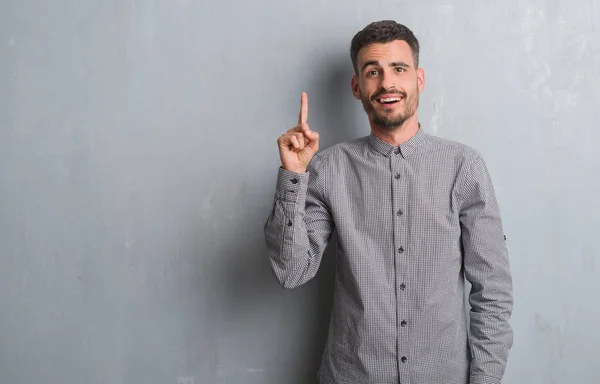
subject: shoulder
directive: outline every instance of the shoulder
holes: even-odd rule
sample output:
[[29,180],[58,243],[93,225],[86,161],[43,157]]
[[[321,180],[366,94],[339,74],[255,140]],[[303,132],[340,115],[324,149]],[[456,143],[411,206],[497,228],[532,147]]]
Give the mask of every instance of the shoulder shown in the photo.
[[358,154],[364,153],[365,150],[368,144],[368,136],[361,137],[345,141],[335,144],[320,151],[314,155],[312,162],[314,166],[325,167],[336,166],[334,165],[344,163],[344,160],[354,157]]
[[368,144],[368,136],[361,137],[345,141],[335,144],[317,153],[321,160],[326,161],[339,156],[346,156],[355,152],[362,151]]
[[474,163],[478,163],[485,164],[482,154],[479,150],[472,146],[463,142],[440,137],[429,134],[426,134],[427,144],[426,154],[446,163],[450,162],[460,171],[470,169]]
[[440,137],[430,134],[425,134],[428,144],[428,149],[433,152],[446,152],[467,159],[473,159],[481,156],[480,152],[472,146],[465,143],[454,140],[449,139]]
[[368,142],[366,137],[359,138],[346,141],[335,144],[316,153],[308,164],[307,170],[309,174],[309,187],[319,191],[322,196],[327,196],[326,190],[328,185],[333,185],[338,178],[341,172],[346,166],[352,162],[352,158],[356,157],[356,154],[364,152],[364,147]]
[[[472,146],[459,141],[442,138],[428,134],[429,147],[432,154],[437,152],[436,157],[444,158],[447,163],[449,159],[454,165],[457,173],[458,189],[459,195],[464,196],[469,196],[474,191],[480,191],[484,188],[493,188],[491,179],[486,162],[481,152]],[[442,153],[446,153],[451,156],[439,155]]]

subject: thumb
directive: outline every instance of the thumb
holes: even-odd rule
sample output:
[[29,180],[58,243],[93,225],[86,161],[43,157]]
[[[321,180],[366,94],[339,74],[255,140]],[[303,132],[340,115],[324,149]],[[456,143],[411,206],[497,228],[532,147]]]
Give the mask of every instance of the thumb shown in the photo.
[[309,130],[305,130],[307,131],[304,131],[305,136],[309,139],[309,141],[306,145],[316,150],[318,147],[319,134],[317,132]]
[[[314,139],[314,134],[315,136],[316,132],[312,131],[308,125],[309,124],[302,124],[301,123],[300,128],[306,138],[310,140]],[[318,133],[317,136],[318,138]]]
[[308,129],[304,131],[305,135],[311,140],[316,139],[318,139],[319,136],[318,133],[309,129]]

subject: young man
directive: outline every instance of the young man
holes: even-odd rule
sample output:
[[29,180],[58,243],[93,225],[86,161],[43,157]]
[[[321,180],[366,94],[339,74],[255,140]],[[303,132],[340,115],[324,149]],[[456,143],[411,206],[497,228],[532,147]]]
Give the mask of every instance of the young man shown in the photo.
[[[302,93],[298,125],[277,139],[282,166],[278,172],[273,208],[265,224],[265,235],[272,268],[279,282],[286,288],[298,287],[314,277],[334,228],[338,235],[334,300],[328,338],[318,381],[323,384],[500,384],[514,337],[509,322],[512,311],[512,280],[500,213],[489,173],[480,154],[466,145],[432,136],[422,131],[417,115],[419,96],[425,85],[424,71],[418,66],[419,43],[409,28],[392,21],[381,21],[370,24],[354,36],[351,45],[351,56],[355,71],[351,84],[354,96],[361,101],[369,119],[371,132],[368,136],[335,145],[317,154],[319,136],[307,125],[308,107],[307,95]],[[469,320],[464,299],[465,278],[471,283]]]

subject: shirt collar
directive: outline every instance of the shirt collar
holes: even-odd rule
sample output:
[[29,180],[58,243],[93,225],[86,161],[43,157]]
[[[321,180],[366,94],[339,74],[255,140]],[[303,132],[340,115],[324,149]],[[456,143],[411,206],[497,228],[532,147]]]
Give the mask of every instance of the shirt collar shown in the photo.
[[373,149],[385,156],[388,157],[394,154],[399,154],[405,158],[409,156],[413,153],[420,147],[421,147],[425,140],[425,135],[419,123],[419,129],[411,138],[404,143],[396,147],[380,139],[371,132],[369,136],[369,143]]

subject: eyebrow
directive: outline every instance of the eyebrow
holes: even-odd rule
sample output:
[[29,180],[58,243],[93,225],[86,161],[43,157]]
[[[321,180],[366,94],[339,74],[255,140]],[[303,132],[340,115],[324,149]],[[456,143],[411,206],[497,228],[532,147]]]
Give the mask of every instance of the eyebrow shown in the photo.
[[[399,67],[410,68],[410,65],[404,62],[400,61],[401,62],[393,62],[388,65],[391,67]],[[375,60],[372,60],[367,62],[363,65],[362,70],[371,65],[380,66],[380,65],[379,61]]]

